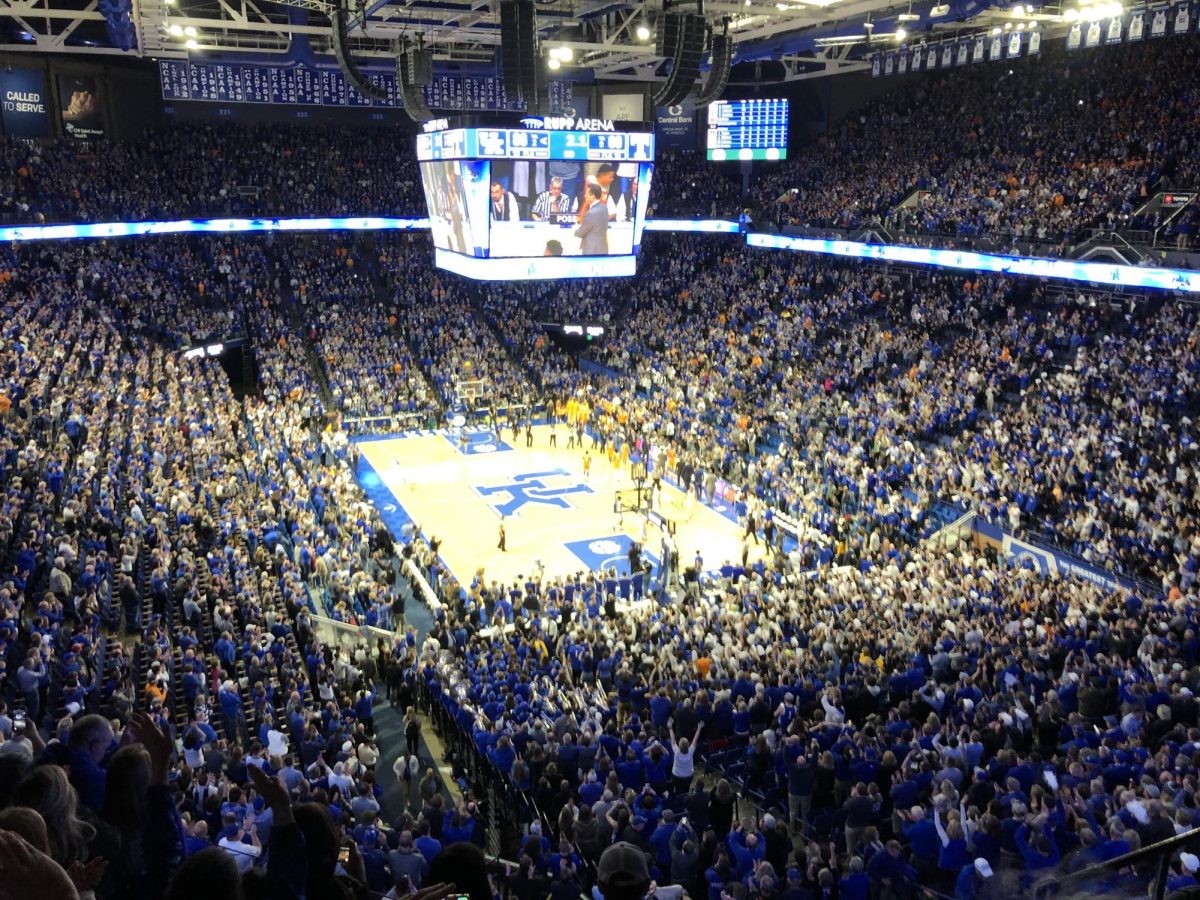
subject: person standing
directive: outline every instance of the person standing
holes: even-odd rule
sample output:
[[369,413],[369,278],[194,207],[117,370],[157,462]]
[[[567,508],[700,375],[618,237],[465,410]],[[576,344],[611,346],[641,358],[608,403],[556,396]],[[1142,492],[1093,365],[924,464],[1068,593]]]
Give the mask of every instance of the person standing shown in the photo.
[[502,515],[501,518],[499,528],[499,534],[498,549],[502,552],[506,552],[506,533],[504,521],[504,517]]
[[674,721],[670,720],[668,726],[673,756],[671,773],[674,780],[675,792],[681,795],[686,794],[690,789],[694,774],[694,760],[696,744],[703,729],[703,721],[698,722],[694,736],[690,742],[686,737],[677,741],[674,731]]
[[607,205],[600,201],[603,193],[599,185],[589,185],[591,204],[580,217],[580,225],[575,231],[575,236],[581,239],[581,255],[588,256],[608,255],[608,230],[609,218]]
[[414,707],[411,706],[407,709],[405,721],[405,734],[407,755],[413,757],[417,756],[421,729],[420,720],[416,712]]

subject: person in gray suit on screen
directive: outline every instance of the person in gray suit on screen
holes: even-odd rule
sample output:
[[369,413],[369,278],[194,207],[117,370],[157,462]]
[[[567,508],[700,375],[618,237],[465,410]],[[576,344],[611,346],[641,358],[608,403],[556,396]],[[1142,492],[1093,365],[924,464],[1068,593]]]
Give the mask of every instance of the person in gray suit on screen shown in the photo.
[[580,223],[574,234],[581,239],[581,254],[587,256],[608,254],[608,207],[602,200],[604,190],[597,184],[589,184],[585,210],[580,213]]

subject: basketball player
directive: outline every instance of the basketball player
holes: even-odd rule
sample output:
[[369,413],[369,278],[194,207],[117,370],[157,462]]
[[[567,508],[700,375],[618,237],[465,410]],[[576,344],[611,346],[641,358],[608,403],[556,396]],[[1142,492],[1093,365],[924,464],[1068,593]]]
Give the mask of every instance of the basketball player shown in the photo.
[[590,451],[585,451],[583,458],[583,474],[586,481],[590,480],[591,455]]
[[533,445],[532,419],[527,419],[525,427],[526,448],[531,448]]
[[556,420],[551,417],[550,426],[549,446],[553,448],[557,448]]
[[752,539],[756,546],[759,542],[759,537],[757,531],[757,504],[755,500],[751,499],[747,506],[747,516],[745,532],[743,535],[743,540]]

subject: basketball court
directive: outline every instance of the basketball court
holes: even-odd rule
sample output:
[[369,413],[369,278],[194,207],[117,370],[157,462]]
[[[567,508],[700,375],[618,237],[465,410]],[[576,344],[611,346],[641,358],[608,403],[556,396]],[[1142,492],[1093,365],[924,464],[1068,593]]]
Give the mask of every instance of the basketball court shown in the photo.
[[[524,431],[515,442],[508,428],[499,444],[493,432],[444,430],[358,440],[362,456],[357,477],[372,501],[395,534],[410,519],[426,537],[439,537],[441,558],[461,582],[468,582],[481,565],[491,578],[508,580],[528,574],[537,559],[548,577],[613,566],[628,571],[627,553],[632,541],[643,543],[642,557],[658,567],[663,532],[638,511],[616,512],[618,495],[626,500],[637,496],[628,465],[618,472],[598,448],[590,451],[590,473],[584,474],[584,451],[566,448],[566,428],[557,428],[558,448],[549,447],[550,426],[533,427],[533,447],[526,449]],[[674,540],[682,565],[691,565],[698,550],[706,571],[715,571],[727,560],[740,560],[742,531],[734,517],[733,504],[719,498],[713,508],[687,497],[674,486],[665,483],[654,509],[675,528]],[[506,534],[506,551],[498,548],[502,516]],[[751,559],[762,556],[762,545],[751,544]]]

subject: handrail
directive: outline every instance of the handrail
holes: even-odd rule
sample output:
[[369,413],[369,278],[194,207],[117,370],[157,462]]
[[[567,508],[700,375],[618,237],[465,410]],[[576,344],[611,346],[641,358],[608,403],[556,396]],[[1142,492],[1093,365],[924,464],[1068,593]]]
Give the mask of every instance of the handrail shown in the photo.
[[410,583],[416,586],[422,598],[436,618],[443,605],[436,593],[429,584],[417,565],[410,559],[406,559],[402,565],[402,571],[410,579]]
[[1121,855],[1112,859],[1097,863],[1075,872],[1060,876],[1060,883],[1070,881],[1081,881],[1103,875],[1109,870],[1118,870],[1151,859],[1157,860],[1158,864],[1153,889],[1150,895],[1151,900],[1162,900],[1165,893],[1170,858],[1176,849],[1200,840],[1200,828],[1192,829],[1159,842]]

